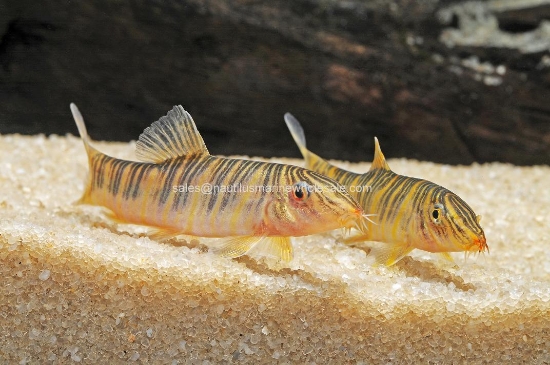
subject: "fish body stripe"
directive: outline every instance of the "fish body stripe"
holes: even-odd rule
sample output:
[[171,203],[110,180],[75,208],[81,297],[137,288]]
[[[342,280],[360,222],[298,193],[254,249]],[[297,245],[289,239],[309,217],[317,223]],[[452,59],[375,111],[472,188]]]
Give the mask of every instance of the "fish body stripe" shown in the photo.
[[[206,155],[190,158],[172,159],[159,164],[121,160],[98,153],[91,158],[90,184],[83,198],[86,203],[105,206],[113,211],[119,219],[130,223],[150,225],[201,236],[223,236],[245,234],[261,227],[264,213],[270,203],[282,198],[283,190],[268,192],[261,188],[252,188],[247,191],[223,192],[214,189],[209,195],[198,192],[181,192],[175,187],[184,186],[200,186],[207,182],[217,189],[224,186],[229,187],[249,186],[278,187],[291,186],[300,181],[317,181],[334,184],[331,179],[295,166],[248,160],[230,159]],[[334,202],[330,201],[329,194],[320,194],[319,210],[327,209]],[[349,202],[355,204],[350,196]]]
[[[334,166],[307,149],[304,132],[299,122],[288,112],[284,117],[286,123],[306,162],[306,167],[332,178],[347,188],[349,194],[355,198],[367,214],[373,215],[372,219],[376,224],[371,225],[368,230],[349,242],[357,242],[361,240],[378,241],[388,243],[391,251],[388,257],[385,252],[380,256],[381,262],[390,266],[413,249],[418,248],[433,252],[474,251],[482,251],[487,249],[485,235],[479,223],[479,218],[462,199],[447,189],[429,181],[396,174],[390,168],[386,162],[377,139],[375,137],[375,154],[370,170],[363,174],[357,174]],[[435,211],[442,215],[436,215]]]
[[[426,202],[433,202],[448,190],[434,183],[424,180],[396,174],[390,170],[375,169],[363,174],[357,174],[331,165],[320,158],[309,160],[311,168],[315,171],[322,173],[344,185],[348,191],[361,205],[368,214],[376,214],[373,218],[377,224],[370,227],[369,237],[373,240],[389,242],[406,241],[410,236],[414,236],[416,230],[420,231],[421,227],[416,222],[414,215],[403,213],[412,211],[422,215],[432,207],[426,205]],[[441,229],[440,234],[446,234]],[[363,189],[356,189],[359,185]]]

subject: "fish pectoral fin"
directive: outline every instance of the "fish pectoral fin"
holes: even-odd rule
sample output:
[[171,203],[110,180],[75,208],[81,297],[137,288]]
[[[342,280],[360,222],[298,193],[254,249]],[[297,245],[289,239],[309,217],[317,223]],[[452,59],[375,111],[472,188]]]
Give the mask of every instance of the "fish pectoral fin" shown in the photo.
[[239,236],[235,237],[231,237],[220,240],[213,245],[212,250],[215,253],[225,257],[234,258],[247,254],[252,253],[263,255],[272,256],[284,261],[287,262],[291,261],[293,257],[292,247],[291,242],[289,237],[246,236]]
[[136,154],[139,159],[144,162],[160,163],[172,159],[185,156],[186,157],[201,156],[210,155],[201,136],[198,131],[194,122],[190,114],[179,104],[145,130],[140,136],[136,145]]
[[376,265],[392,266],[412,251],[414,248],[409,245],[397,244],[383,244],[383,245],[373,248],[371,252],[374,254]]

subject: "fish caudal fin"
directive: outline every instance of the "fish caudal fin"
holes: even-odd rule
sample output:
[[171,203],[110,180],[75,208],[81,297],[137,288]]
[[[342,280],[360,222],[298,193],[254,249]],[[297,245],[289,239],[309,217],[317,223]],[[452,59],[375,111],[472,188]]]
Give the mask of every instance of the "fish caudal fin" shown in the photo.
[[86,151],[89,165],[90,169],[86,181],[86,186],[84,192],[82,196],[79,200],[74,203],[79,204],[85,204],[89,202],[91,189],[93,178],[93,172],[91,169],[93,155],[101,153],[90,145],[90,139],[87,132],[84,120],[77,106],[73,103],[71,103],[70,106],[71,111],[79,132],[81,138],[84,144]]
[[300,150],[304,155],[307,150],[306,146],[306,142],[304,130],[299,122],[292,114],[287,112],[284,116],[285,122],[287,126],[290,131],[293,138],[298,146]]
[[71,103],[70,106],[71,111],[79,132],[81,138],[85,146],[86,150],[88,154],[90,153],[90,149],[94,149],[90,146],[90,139],[87,132],[84,120],[77,106],[73,103]]
[[212,251],[222,256],[230,258],[236,258],[252,252],[269,256],[273,256],[285,262],[290,262],[293,257],[293,252],[291,242],[289,237],[277,237],[255,236],[239,236],[235,237],[230,237],[225,239],[221,239],[212,247]]
[[290,113],[286,113],[284,116],[285,122],[294,140],[298,146],[304,158],[306,163],[306,167],[314,170],[320,173],[325,173],[333,167],[333,166],[317,155],[307,149],[306,144],[306,140],[304,131],[301,125],[297,119]]
[[286,113],[284,116],[285,122],[295,142],[299,148],[306,162],[306,166],[308,166],[311,153],[306,146],[306,140],[304,131],[302,127],[296,118],[290,113]]

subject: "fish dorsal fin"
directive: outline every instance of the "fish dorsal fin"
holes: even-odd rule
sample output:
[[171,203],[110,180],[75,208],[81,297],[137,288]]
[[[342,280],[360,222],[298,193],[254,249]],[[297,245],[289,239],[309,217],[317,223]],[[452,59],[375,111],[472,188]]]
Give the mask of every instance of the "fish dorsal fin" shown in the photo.
[[184,156],[188,157],[200,155],[208,155],[209,153],[201,136],[198,131],[190,114],[184,110],[182,106],[178,105],[158,120],[144,130],[136,144],[136,156],[142,161],[147,162],[160,163],[170,159]]
[[375,142],[375,149],[374,158],[371,166],[370,171],[374,170],[379,169],[390,171],[392,171],[391,170],[385,159],[385,158],[382,152],[377,138],[376,137],[374,138]]

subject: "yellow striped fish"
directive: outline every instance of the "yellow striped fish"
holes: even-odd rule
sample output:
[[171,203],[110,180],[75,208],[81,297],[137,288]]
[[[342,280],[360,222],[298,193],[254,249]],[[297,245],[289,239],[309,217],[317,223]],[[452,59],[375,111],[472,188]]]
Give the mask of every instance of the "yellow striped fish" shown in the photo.
[[334,166],[307,149],[304,132],[299,122],[289,112],[283,117],[306,162],[306,167],[334,179],[346,187],[347,191],[360,203],[364,210],[376,216],[375,220],[377,224],[363,234],[347,240],[348,243],[364,241],[375,241],[388,243],[375,253],[377,263],[391,266],[416,248],[427,251],[440,253],[448,259],[453,260],[447,252],[482,252],[488,249],[484,233],[479,223],[481,218],[457,195],[445,188],[429,181],[400,175],[391,171],[380,148],[377,138],[375,138],[375,153],[373,162],[369,171],[363,174],[357,174]]
[[146,225],[157,229],[155,237],[163,239],[182,234],[203,237],[226,237],[216,248],[219,253],[228,257],[236,257],[246,254],[254,247],[288,262],[293,258],[290,236],[302,236],[340,228],[365,228],[365,218],[359,204],[333,180],[309,170],[289,165],[210,156],[190,114],[178,105],[140,134],[135,153],[141,162],[121,160],[105,155],[91,146],[82,116],[75,105],[71,103],[71,110],[86,149],[90,169],[84,193],[79,203],[103,206],[112,211],[111,218],[122,223]]

